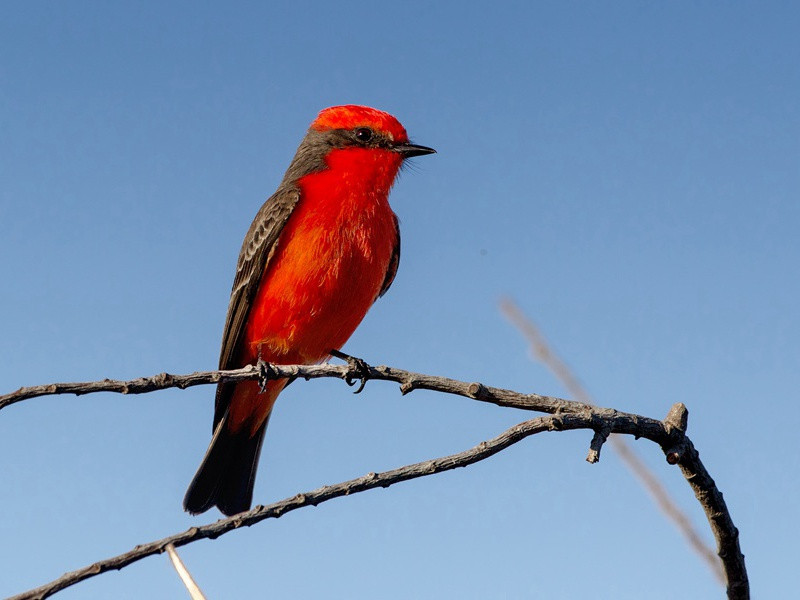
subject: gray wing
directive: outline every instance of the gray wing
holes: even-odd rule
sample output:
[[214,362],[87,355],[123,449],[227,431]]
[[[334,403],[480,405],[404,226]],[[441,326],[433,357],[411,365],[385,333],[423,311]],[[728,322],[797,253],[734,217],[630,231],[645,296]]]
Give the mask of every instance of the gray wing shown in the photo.
[[396,242],[387,270],[387,272],[378,297],[383,296],[388,291],[392,284],[396,275],[399,265],[401,246],[400,237],[399,222],[396,215],[394,215],[394,221],[396,232]]
[[[267,268],[276,248],[281,233],[292,212],[299,202],[300,192],[296,187],[281,188],[261,206],[246,235],[238,259],[235,278],[233,283],[222,340],[219,363],[219,369],[237,368],[243,366],[235,363],[236,353],[244,331],[244,326],[264,272]],[[222,418],[227,408],[229,394],[233,386],[220,383],[217,389],[215,408],[214,428]]]

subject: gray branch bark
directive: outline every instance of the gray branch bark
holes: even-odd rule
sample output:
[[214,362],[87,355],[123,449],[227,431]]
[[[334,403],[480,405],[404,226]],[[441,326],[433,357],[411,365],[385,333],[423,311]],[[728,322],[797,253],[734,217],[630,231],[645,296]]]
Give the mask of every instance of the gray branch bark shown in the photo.
[[749,586],[744,559],[739,546],[738,533],[721,493],[703,464],[686,431],[688,412],[683,404],[674,404],[664,421],[549,396],[523,393],[383,366],[335,365],[270,365],[262,363],[236,370],[199,372],[186,375],[163,374],[127,381],[108,380],[79,383],[60,383],[23,388],[0,397],[0,410],[20,401],[44,395],[108,392],[135,394],[175,387],[182,388],[228,381],[281,378],[306,378],[336,377],[349,381],[385,380],[399,383],[403,395],[419,388],[453,394],[496,405],[540,412],[550,415],[526,421],[467,451],[406,466],[382,473],[371,473],[360,478],[317,489],[265,506],[258,506],[247,512],[139,546],[128,552],[71,572],[43,586],[15,596],[10,600],[42,599],[88,578],[110,570],[119,569],[148,556],[164,552],[168,545],[181,546],[206,538],[212,539],[243,526],[249,526],[306,506],[315,506],[331,499],[461,467],[483,460],[531,435],[549,431],[585,429],[594,431],[588,459],[592,462],[599,460],[601,447],[610,433],[625,434],[647,439],[660,446],[669,464],[678,465],[706,514],[715,539],[727,582],[728,599],[749,600]]

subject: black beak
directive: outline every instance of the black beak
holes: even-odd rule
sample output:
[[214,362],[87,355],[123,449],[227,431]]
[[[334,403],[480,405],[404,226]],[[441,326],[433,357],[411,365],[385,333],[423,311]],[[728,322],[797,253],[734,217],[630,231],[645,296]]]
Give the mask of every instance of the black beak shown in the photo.
[[407,158],[435,153],[437,152],[432,148],[409,143],[396,144],[392,149],[393,151],[401,154],[404,159]]

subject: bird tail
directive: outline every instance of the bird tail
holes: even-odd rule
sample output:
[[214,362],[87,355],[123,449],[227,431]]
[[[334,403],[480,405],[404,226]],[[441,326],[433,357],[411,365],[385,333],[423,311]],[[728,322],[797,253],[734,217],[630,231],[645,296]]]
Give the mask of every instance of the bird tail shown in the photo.
[[243,427],[237,432],[231,432],[227,426],[228,414],[227,411],[216,428],[208,449],[184,497],[183,506],[186,511],[192,514],[201,514],[216,505],[223,514],[231,516],[249,509],[252,501],[253,488],[261,448],[268,420],[251,436],[248,427]]

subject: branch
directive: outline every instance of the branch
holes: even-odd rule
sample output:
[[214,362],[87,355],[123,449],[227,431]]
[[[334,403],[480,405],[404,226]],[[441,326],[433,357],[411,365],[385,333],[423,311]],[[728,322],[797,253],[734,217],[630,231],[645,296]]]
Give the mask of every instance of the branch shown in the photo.
[[575,412],[587,408],[584,404],[549,396],[534,394],[524,394],[499,388],[486,387],[479,383],[469,383],[447,378],[416,373],[385,366],[369,366],[321,364],[317,365],[282,365],[261,363],[234,370],[204,371],[183,375],[165,373],[126,381],[106,379],[92,382],[57,383],[20,388],[13,392],[0,396],[0,410],[21,401],[37,397],[68,394],[80,395],[102,392],[112,392],[124,394],[141,394],[171,388],[187,389],[192,386],[249,380],[294,379],[339,378],[350,382],[358,379],[390,381],[401,383],[401,391],[404,395],[416,389],[424,389],[458,395],[502,406],[553,414],[559,412]]
[[172,544],[167,544],[165,549],[173,567],[177,572],[179,577],[186,588],[192,600],[207,600],[183,562]]
[[[24,388],[0,397],[0,408],[33,397],[58,394],[81,394],[97,392],[141,393],[174,387],[182,388],[225,381],[302,377],[307,379],[323,377],[338,377],[347,381],[376,379],[398,382],[404,394],[416,389],[426,389],[449,393],[499,405],[548,413],[552,416],[534,418],[514,426],[498,436],[467,451],[328,486],[252,510],[137,547],[126,553],[69,573],[46,585],[16,596],[12,600],[42,599],[88,578],[113,569],[120,569],[147,556],[164,552],[169,544],[179,547],[204,538],[212,539],[243,526],[249,526],[306,506],[315,506],[331,499],[461,467],[483,460],[529,436],[542,432],[580,429],[633,435],[651,440],[662,448],[670,464],[678,464],[706,514],[717,542],[728,583],[728,598],[745,600],[749,598],[749,587],[743,556],[739,548],[738,535],[722,496],[701,461],[690,439],[685,434],[687,410],[682,404],[675,405],[664,421],[537,394],[527,394],[382,366],[356,365],[269,365],[262,363],[236,370],[200,372],[187,375],[162,374],[128,381],[109,380],[81,383],[54,384]],[[599,453],[603,435],[593,437],[591,448]]]
[[[672,521],[687,540],[692,548],[703,558],[721,584],[725,585],[725,576],[720,562],[710,547],[704,541],[687,516],[672,498],[656,476],[639,457],[631,445],[623,438],[614,437],[611,441],[612,448],[616,451],[623,462],[639,480],[665,515]],[[520,331],[529,343],[533,354],[561,381],[572,396],[584,404],[595,405],[588,393],[569,367],[550,347],[545,338],[536,326],[511,299],[503,298],[500,302],[500,310]],[[609,433],[598,430],[595,434],[596,450],[594,443],[586,460],[592,463],[599,461],[600,448],[607,438]],[[686,424],[682,423],[682,430],[686,431]]]

